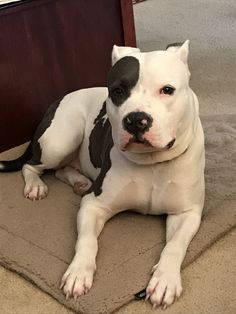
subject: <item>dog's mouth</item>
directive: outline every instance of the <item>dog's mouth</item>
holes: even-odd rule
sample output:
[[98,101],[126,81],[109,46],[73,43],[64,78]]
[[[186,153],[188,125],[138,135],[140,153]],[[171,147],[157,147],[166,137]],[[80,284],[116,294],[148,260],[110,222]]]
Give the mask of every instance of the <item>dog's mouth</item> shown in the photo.
[[122,146],[122,151],[130,151],[139,153],[143,153],[156,151],[160,151],[167,150],[172,148],[175,142],[175,139],[172,139],[166,146],[162,147],[156,147],[151,144],[147,139],[143,137],[143,134],[139,133],[138,135],[134,134],[124,146],[123,148]]
[[145,138],[144,138],[142,134],[137,134],[139,135],[133,135],[125,145],[122,149],[122,151],[129,151],[141,153],[143,152],[144,153],[148,152],[159,151],[168,150],[172,148],[175,142],[175,139],[172,139],[166,146],[162,147],[159,148],[154,146]]
[[122,151],[142,151],[146,151],[151,149],[151,151],[153,147],[152,145],[147,139],[143,138],[142,134],[136,134],[138,135],[133,135],[126,144],[122,147]]

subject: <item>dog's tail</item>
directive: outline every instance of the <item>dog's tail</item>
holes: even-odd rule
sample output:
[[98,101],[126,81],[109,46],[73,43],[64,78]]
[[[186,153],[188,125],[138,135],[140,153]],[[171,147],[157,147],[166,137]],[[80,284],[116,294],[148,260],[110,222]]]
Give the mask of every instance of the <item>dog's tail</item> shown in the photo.
[[16,159],[7,161],[0,161],[0,172],[13,172],[21,170],[23,166],[26,162],[32,158],[32,143],[30,143],[25,152],[21,156]]

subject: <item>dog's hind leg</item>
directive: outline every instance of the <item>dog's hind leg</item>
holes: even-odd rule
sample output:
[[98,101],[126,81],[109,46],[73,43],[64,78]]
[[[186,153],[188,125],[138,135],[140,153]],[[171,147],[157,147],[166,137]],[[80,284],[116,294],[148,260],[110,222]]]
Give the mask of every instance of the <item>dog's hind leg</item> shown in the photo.
[[[38,149],[34,149],[33,156],[23,167],[22,171],[25,182],[24,196],[32,200],[38,200],[42,199],[46,197],[48,193],[48,189],[45,183],[41,180],[40,176],[43,174],[44,170],[54,170],[58,169],[62,165],[66,165],[68,160],[70,160],[77,152],[76,146],[71,145],[69,138],[65,138],[59,142],[55,137],[52,141],[49,136],[47,145],[40,143],[40,139],[38,144],[34,145],[34,147],[40,147],[40,154],[37,154]],[[57,175],[56,176],[63,181],[73,186],[74,186],[76,182],[80,182],[84,185],[80,188],[85,190],[85,182],[90,187],[91,183],[88,179],[81,175],[74,168],[67,166],[63,169],[56,170]],[[80,137],[78,134],[78,143]]]
[[[80,143],[81,134],[77,134],[77,139],[76,144],[72,145],[70,142],[70,137],[65,137],[59,141],[58,137],[51,138],[46,131],[44,134],[39,140],[33,147],[34,149],[32,158],[24,165],[22,171],[25,181],[24,196],[32,200],[38,200],[42,199],[46,197],[48,193],[48,189],[45,183],[41,180],[40,176],[43,174],[44,170],[54,170],[64,164],[65,165],[67,160],[73,158],[69,156],[76,154],[77,148],[78,143]],[[43,138],[46,143],[45,143],[40,140]],[[77,171],[75,170],[71,168],[71,170]],[[50,128],[47,129],[50,131]],[[40,151],[40,153],[36,152]]]
[[25,182],[24,195],[25,197],[30,199],[33,200],[38,200],[42,199],[46,197],[48,193],[48,189],[46,184],[40,179],[39,175],[43,172],[41,168],[40,170],[40,165],[33,166],[28,164],[25,164],[22,170]]
[[57,170],[55,174],[57,178],[73,187],[75,193],[80,194],[78,195],[83,196],[91,186],[92,184],[92,182],[86,177],[79,172],[80,171],[71,166],[66,166],[65,168]]
[[61,101],[56,103],[49,107],[43,119],[36,130],[31,146],[32,146],[32,156],[25,164],[23,168],[23,174],[25,181],[24,195],[31,200],[38,200],[46,197],[48,192],[47,186],[45,184],[40,178],[44,171],[51,169],[55,170],[71,161],[78,150],[78,148],[83,138],[85,120],[80,112],[80,108],[70,95],[68,95]]

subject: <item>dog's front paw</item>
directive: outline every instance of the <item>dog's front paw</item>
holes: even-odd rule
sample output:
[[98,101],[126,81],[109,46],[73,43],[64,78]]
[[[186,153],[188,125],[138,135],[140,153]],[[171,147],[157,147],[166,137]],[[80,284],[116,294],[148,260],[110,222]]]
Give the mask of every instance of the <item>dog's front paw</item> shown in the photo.
[[62,278],[61,283],[60,290],[62,288],[67,300],[70,297],[74,297],[75,300],[79,297],[85,294],[89,291],[92,286],[93,280],[93,276],[95,269],[95,267],[83,266],[72,262],[65,273]]
[[151,279],[147,287],[146,291],[146,295],[147,295],[146,299],[150,298],[151,303],[152,303],[154,308],[157,307],[162,306],[163,309],[165,309],[173,303],[176,299],[180,297],[182,290],[181,279],[180,272],[176,271],[171,271],[161,270],[157,264],[154,268],[154,271]]

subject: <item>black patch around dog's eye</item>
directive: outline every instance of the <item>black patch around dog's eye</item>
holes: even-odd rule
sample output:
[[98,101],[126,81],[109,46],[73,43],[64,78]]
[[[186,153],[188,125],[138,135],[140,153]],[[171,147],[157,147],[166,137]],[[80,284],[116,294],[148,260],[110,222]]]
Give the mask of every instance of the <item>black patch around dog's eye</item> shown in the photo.
[[114,105],[119,106],[129,97],[133,88],[136,84],[139,78],[139,72],[140,68],[139,61],[135,57],[127,56],[117,61],[111,69],[108,75],[108,87],[109,95]]
[[121,97],[123,96],[125,92],[123,88],[121,87],[117,87],[113,89],[112,89],[110,94],[111,94],[113,98],[116,97]]
[[100,111],[100,112],[94,121],[94,127],[91,132],[89,139],[89,153],[91,162],[95,168],[101,168],[100,172],[98,176],[93,183],[91,187],[86,194],[94,192],[95,196],[99,196],[102,192],[102,187],[103,181],[107,173],[111,166],[110,151],[113,146],[113,142],[111,129],[111,125],[109,120],[106,116],[106,102],[104,102],[103,106]]

